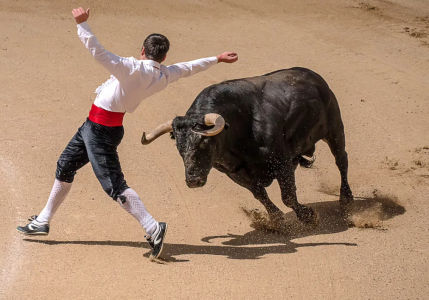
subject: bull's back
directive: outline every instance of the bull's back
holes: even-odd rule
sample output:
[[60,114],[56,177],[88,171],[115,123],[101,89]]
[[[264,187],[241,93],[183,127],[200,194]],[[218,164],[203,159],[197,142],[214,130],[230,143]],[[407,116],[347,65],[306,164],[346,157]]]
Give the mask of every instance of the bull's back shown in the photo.
[[329,86],[321,76],[309,69],[296,67],[297,68],[286,69],[275,71],[264,75],[227,81],[212,86],[208,88],[211,92],[215,91],[215,97],[211,99],[214,102],[218,101],[222,103],[225,98],[236,101],[243,107],[251,106],[257,108],[266,101],[272,104],[278,105],[279,107],[283,106],[282,111],[287,110],[291,102],[296,101],[304,102],[310,99],[319,98],[324,105],[328,105],[331,100]]
[[295,105],[299,105],[298,101],[301,102],[305,102],[314,99],[319,99],[323,105],[327,105],[330,101],[330,90],[328,85],[322,77],[309,69],[296,67],[295,68],[280,70],[260,76],[246,79],[256,84],[263,92],[263,96],[260,101],[268,101],[273,103],[280,102],[279,106],[284,104],[286,111],[292,102]]
[[[327,112],[332,100],[331,93],[329,87],[322,77],[310,70],[302,68],[293,68],[291,69],[281,70],[261,76],[244,79],[240,82],[235,84],[241,85],[243,89],[248,91],[245,93],[238,93],[238,95],[247,95],[237,97],[241,102],[240,107],[248,107],[250,113],[248,122],[251,124],[257,143],[267,144],[271,141],[274,143],[292,139],[298,143],[310,136],[313,139],[320,139],[327,130]],[[270,137],[267,141],[267,136]]]

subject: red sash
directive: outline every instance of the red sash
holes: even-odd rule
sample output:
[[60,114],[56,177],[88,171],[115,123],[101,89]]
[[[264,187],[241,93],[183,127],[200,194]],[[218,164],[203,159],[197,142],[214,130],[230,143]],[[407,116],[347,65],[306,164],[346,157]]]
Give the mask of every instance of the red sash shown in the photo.
[[92,103],[92,107],[89,113],[89,119],[93,122],[102,125],[112,127],[118,126],[122,126],[123,118],[125,114],[126,113],[118,112],[114,112],[108,111],[98,107],[93,104]]

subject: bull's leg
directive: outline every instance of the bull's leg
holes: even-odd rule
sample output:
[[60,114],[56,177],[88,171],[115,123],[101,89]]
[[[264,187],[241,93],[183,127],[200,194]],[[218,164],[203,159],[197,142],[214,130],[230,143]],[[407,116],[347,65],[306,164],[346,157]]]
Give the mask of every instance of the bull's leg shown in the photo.
[[298,202],[296,194],[295,175],[296,161],[292,164],[285,165],[283,169],[279,174],[277,178],[280,186],[282,199],[283,203],[288,207],[293,209],[297,216],[300,221],[306,224],[313,224],[317,223],[317,215],[314,210],[310,207],[305,206],[299,203]]
[[254,196],[258,200],[263,204],[269,215],[270,219],[274,221],[283,218],[283,213],[270,199],[267,193],[265,188],[253,183],[251,179],[243,169],[238,172],[226,175],[229,177],[235,182],[240,185],[248,189]]
[[328,138],[323,140],[328,144],[333,155],[334,155],[336,164],[340,172],[341,178],[340,198],[339,200],[341,205],[344,207],[353,202],[353,195],[348,182],[348,158],[347,153],[345,150],[345,137],[344,132],[342,129],[341,132],[337,134],[335,134]]
[[271,220],[273,221],[277,221],[283,219],[283,213],[269,198],[265,188],[258,186],[256,187],[248,189],[253,193],[254,197],[262,203],[266,209],[268,213]]

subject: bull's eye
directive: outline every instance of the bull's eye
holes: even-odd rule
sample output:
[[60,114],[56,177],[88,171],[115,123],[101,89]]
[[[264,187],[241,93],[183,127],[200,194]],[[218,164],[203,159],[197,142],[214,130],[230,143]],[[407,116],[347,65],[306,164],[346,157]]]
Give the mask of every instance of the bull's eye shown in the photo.
[[204,139],[203,139],[199,145],[199,148],[204,149],[208,146],[209,142],[209,140],[210,139],[206,138]]
[[177,149],[178,147],[179,152],[181,155],[185,153],[187,150],[187,144],[181,143],[176,143]]
[[198,132],[201,131],[205,130],[206,128],[207,127],[201,124],[195,123],[192,126],[192,128],[193,130]]

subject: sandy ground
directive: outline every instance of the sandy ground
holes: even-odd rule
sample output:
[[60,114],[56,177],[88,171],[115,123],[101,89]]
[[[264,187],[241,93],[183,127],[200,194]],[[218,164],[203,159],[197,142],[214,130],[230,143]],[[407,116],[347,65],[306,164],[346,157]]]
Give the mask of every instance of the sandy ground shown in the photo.
[[[429,4],[427,0],[361,1],[272,0],[256,1],[235,0],[119,1],[56,1],[0,0],[0,79],[3,88],[0,94],[0,228],[0,299],[144,299],[429,299],[429,234],[428,230],[429,156]],[[315,167],[309,170],[296,170],[299,201],[314,207],[320,214],[320,224],[314,229],[305,229],[281,202],[277,182],[269,188],[270,197],[284,210],[291,229],[278,233],[268,231],[262,205],[248,192],[217,171],[212,171],[206,186],[196,190],[188,189],[184,181],[184,166],[172,140],[164,136],[145,148],[140,143],[141,134],[178,115],[183,115],[198,93],[208,85],[229,79],[253,76],[293,66],[308,67],[325,77],[339,100],[346,129],[350,182],[359,210],[353,215],[354,227],[349,227],[341,217],[337,203],[340,179],[332,156],[324,142],[317,145]],[[122,56],[138,56],[144,36],[158,31],[169,37],[172,45],[166,64],[233,51],[239,52],[240,60],[234,65],[221,64],[192,78],[182,80],[143,102],[137,111],[125,117],[125,136],[118,150],[127,182],[137,191],[152,214],[171,225],[161,261],[149,261],[149,248],[140,225],[104,193],[88,165],[79,172],[68,198],[55,215],[49,237],[28,239],[16,232],[16,226],[25,224],[30,215],[39,213],[46,201],[53,183],[57,158],[88,114],[96,88],[110,75],[91,58],[77,36],[71,9],[79,6],[91,7],[90,26],[107,50]]]

